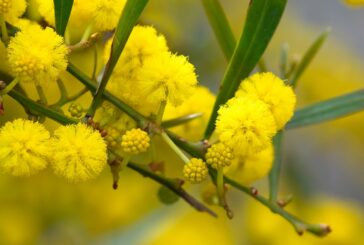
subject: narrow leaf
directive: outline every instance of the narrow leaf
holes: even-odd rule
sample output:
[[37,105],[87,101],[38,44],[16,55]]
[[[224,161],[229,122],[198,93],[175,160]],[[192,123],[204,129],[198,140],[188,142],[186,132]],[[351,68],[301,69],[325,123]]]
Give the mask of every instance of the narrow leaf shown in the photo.
[[287,124],[286,128],[290,129],[310,125],[335,119],[346,116],[364,110],[364,90],[360,90],[358,91],[341,96],[331,99],[306,107],[295,112],[295,114],[291,121]]
[[295,87],[297,82],[300,78],[320,49],[327,38],[330,32],[330,29],[328,29],[320,35],[309,48],[303,57],[294,73],[290,83],[294,87]]
[[206,138],[210,137],[214,129],[217,112],[220,106],[228,101],[232,97],[233,97],[240,84],[241,80],[247,77],[257,64],[269,43],[277,27],[286,6],[287,0],[253,0],[249,7],[244,29],[224,76],[221,88],[216,100],[205,134]]
[[269,199],[273,204],[277,201],[279,185],[279,178],[281,170],[282,156],[282,147],[283,131],[281,131],[277,133],[273,139],[274,151],[274,159],[273,166],[269,174]]
[[189,114],[185,116],[180,117],[169,120],[163,121],[161,125],[162,127],[167,128],[174,127],[179,125],[184,124],[188,122],[198,118],[202,116],[204,114],[202,113],[192,113],[194,114]]
[[236,42],[232,30],[230,26],[227,18],[223,10],[221,5],[218,0],[202,0],[203,5],[210,24],[214,32],[220,46],[227,60],[230,60],[235,48]]
[[56,31],[59,35],[64,36],[64,35],[68,22],[71,12],[74,0],[53,0],[54,4],[55,16],[55,25]]

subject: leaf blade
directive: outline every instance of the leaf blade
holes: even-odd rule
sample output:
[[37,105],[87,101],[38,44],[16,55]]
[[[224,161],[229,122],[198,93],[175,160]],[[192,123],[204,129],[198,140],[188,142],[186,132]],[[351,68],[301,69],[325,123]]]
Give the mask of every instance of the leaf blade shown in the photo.
[[55,18],[55,26],[57,34],[64,36],[64,35],[68,22],[72,9],[74,0],[53,0],[54,4]]
[[286,129],[291,129],[295,128],[323,122],[335,119],[346,116],[364,110],[364,90],[361,90],[350,93],[331,99],[311,105],[299,110],[297,110],[294,116],[291,120],[286,126]]

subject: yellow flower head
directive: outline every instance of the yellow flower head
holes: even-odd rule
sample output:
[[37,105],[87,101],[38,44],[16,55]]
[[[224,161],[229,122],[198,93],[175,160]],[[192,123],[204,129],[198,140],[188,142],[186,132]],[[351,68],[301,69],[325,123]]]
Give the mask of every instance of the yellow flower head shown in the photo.
[[275,122],[272,114],[265,103],[259,100],[248,97],[241,97],[229,100],[227,104],[221,107],[218,112],[218,117],[216,123],[216,131],[219,137],[220,141],[231,147],[236,155],[244,155],[256,153],[269,146],[272,138],[277,131]]
[[63,38],[59,36],[50,28],[43,29],[36,25],[34,25],[17,33],[11,40],[8,47],[8,55],[9,63],[15,76],[22,82],[32,82],[37,84],[51,82],[56,80],[61,72],[65,70],[67,66],[67,56],[68,50],[64,43]]
[[[144,94],[137,93],[133,92],[141,89],[137,88],[146,81],[138,80],[138,75],[144,68],[145,59],[151,59],[169,51],[164,36],[157,33],[154,27],[146,26],[138,26],[134,27],[116,66],[108,85],[107,89],[141,113],[146,116],[156,112],[158,109],[157,103],[148,104],[144,102],[145,98]],[[106,45],[104,56],[105,64],[109,58],[112,40],[110,40]]]
[[0,15],[3,15],[5,20],[12,23],[14,21],[24,13],[26,8],[26,1],[24,0],[0,0]]
[[138,128],[136,129],[132,129],[126,132],[122,137],[121,143],[122,149],[125,153],[135,155],[144,152],[149,148],[150,144],[150,139],[148,134],[144,131]]
[[282,129],[285,125],[291,118],[293,114],[296,102],[296,98],[295,94],[290,86],[285,85],[284,81],[279,78],[272,73],[268,72],[264,73],[257,73],[250,77],[246,79],[242,82],[240,87],[235,96],[249,96],[260,100],[267,104],[275,119],[277,126],[278,130]]
[[203,115],[179,126],[171,128],[173,132],[187,139],[192,141],[196,141],[202,139],[204,131],[207,125],[215,100],[215,95],[210,92],[208,88],[198,85],[193,95],[184,102],[180,106],[176,107],[168,103],[166,107],[163,119],[167,120],[185,116],[190,114],[199,113]]
[[92,10],[94,23],[97,30],[102,31],[111,30],[115,28],[118,22],[119,18],[121,14],[126,1],[124,0],[92,0],[94,1],[89,1],[91,10]]
[[139,73],[140,87],[140,93],[145,96],[147,103],[152,104],[156,102],[160,103],[161,101],[168,100],[172,105],[177,106],[182,104],[188,97],[192,95],[197,84],[197,78],[194,66],[188,61],[187,57],[180,55],[176,55],[169,53],[161,54],[155,58],[147,59],[144,64],[144,69]]
[[199,183],[206,179],[208,172],[208,170],[206,164],[202,159],[192,158],[189,163],[185,164],[183,170],[184,178],[188,181],[192,183]]
[[244,157],[239,156],[234,159],[232,164],[229,168],[227,173],[232,175],[242,183],[248,185],[257,180],[267,176],[271,169],[273,163],[274,155],[273,145],[269,144],[267,148],[259,152],[254,154],[248,155]]
[[76,125],[72,125],[62,126],[55,130],[53,144],[53,157],[52,162],[54,171],[57,175],[65,177],[71,182],[79,182],[88,180],[94,178],[100,174],[107,161],[107,151],[106,144],[98,131],[96,131],[84,124],[80,123]]
[[213,144],[210,148],[208,148],[206,155],[206,160],[207,164],[211,165],[212,168],[217,169],[225,167],[230,166],[234,156],[231,148],[223,143],[215,143],[217,144]]
[[34,174],[43,169],[47,166],[50,155],[50,146],[49,148],[50,134],[41,124],[27,120],[18,119],[12,122],[7,122],[0,130],[0,171],[6,173],[16,176],[28,176]]

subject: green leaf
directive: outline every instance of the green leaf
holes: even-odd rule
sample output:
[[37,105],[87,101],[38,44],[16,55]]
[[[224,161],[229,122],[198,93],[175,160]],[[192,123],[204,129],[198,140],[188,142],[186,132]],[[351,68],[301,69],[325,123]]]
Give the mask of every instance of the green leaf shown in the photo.
[[163,128],[167,128],[174,127],[179,125],[184,124],[188,122],[198,118],[202,116],[204,114],[202,113],[192,113],[194,114],[189,114],[185,116],[180,117],[169,120],[163,121],[161,125]]
[[53,0],[54,4],[55,16],[55,25],[56,31],[59,35],[64,36],[64,35],[67,25],[71,12],[74,0]]
[[137,22],[148,1],[149,0],[128,0],[125,5],[117,26],[113,40],[112,44],[110,57],[106,65],[104,73],[91,105],[87,113],[88,116],[93,116],[97,108],[100,104],[102,100],[103,95],[102,95],[104,91],[114,69],[124,48],[134,26]]
[[364,110],[364,90],[360,90],[358,91],[341,96],[331,99],[306,107],[295,112],[295,114],[291,121],[286,125],[286,129],[290,129],[309,125],[336,119],[342,117]]
[[203,5],[210,24],[214,32],[220,46],[227,60],[230,60],[235,48],[236,42],[232,30],[230,26],[227,18],[218,0],[202,0]]
[[300,78],[320,49],[327,38],[330,32],[329,28],[319,36],[309,48],[306,52],[304,56],[298,65],[296,70],[295,71],[291,80],[290,83],[293,87],[295,87],[297,82]]
[[215,121],[217,117],[217,112],[220,106],[224,104],[232,97],[233,97],[240,84],[241,80],[247,77],[257,64],[269,43],[277,27],[285,8],[287,0],[253,0],[249,7],[244,29],[224,76],[221,89],[218,95],[204,137],[209,138],[214,130],[215,125]]
[[275,136],[273,139],[274,151],[274,161],[273,166],[269,174],[269,198],[272,203],[274,203],[277,201],[279,185],[279,178],[282,160],[282,149],[283,131],[279,131]]

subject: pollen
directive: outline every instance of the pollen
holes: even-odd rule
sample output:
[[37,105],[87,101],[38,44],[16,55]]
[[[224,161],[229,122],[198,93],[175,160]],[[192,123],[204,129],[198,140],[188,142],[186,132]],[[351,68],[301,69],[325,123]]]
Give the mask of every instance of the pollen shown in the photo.
[[207,151],[206,156],[205,155],[207,164],[211,165],[211,167],[215,169],[219,169],[225,167],[230,166],[234,157],[233,151],[230,147],[223,143],[216,143],[211,146]]
[[128,154],[135,155],[144,152],[149,148],[150,144],[150,138],[146,132],[138,128],[136,129],[132,129],[128,131],[122,136],[121,145],[123,151]]
[[192,158],[189,163],[185,164],[183,170],[183,174],[185,179],[190,182],[193,183],[199,183],[205,180],[207,176],[208,172],[208,170],[205,162],[201,159],[196,158]]

